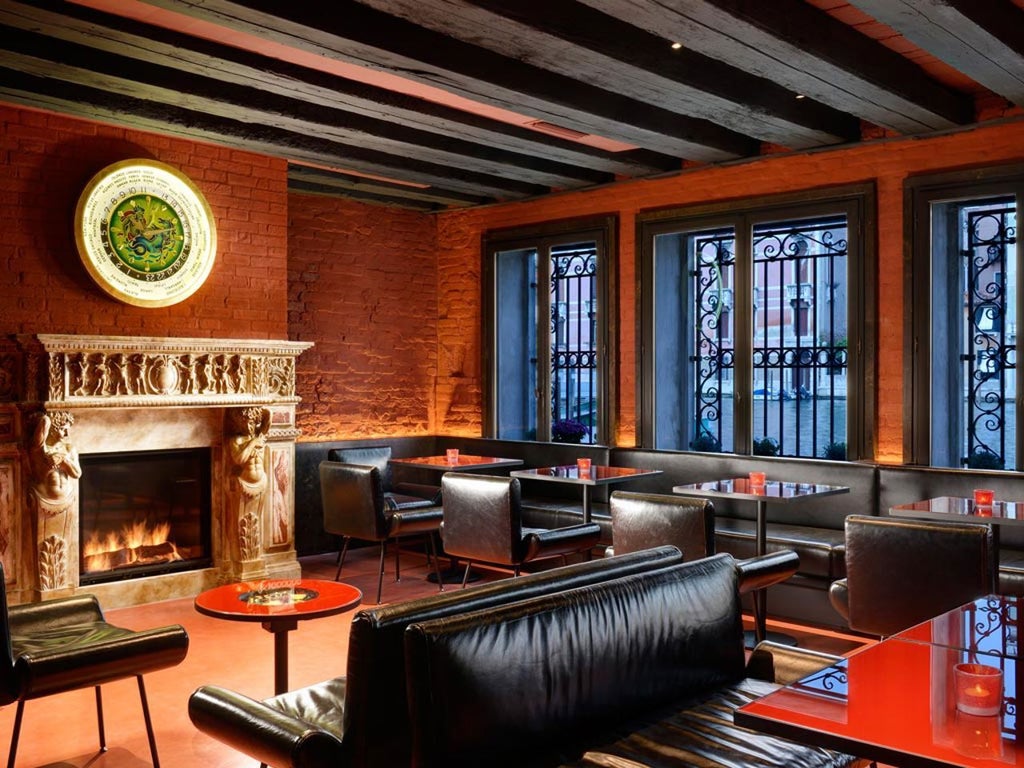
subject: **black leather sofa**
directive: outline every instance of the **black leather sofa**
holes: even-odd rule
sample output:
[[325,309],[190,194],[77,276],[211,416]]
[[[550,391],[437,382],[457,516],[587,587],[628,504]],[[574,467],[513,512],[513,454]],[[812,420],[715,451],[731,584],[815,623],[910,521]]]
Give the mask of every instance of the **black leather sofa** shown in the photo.
[[[202,731],[265,764],[279,768],[290,766],[336,768],[355,767],[376,768],[409,765],[411,742],[406,695],[403,638],[406,628],[413,622],[450,617],[466,611],[488,610],[517,601],[679,563],[682,555],[675,547],[663,547],[616,557],[591,561],[459,590],[452,590],[417,600],[358,611],[351,625],[346,675],[260,701],[216,685],[205,685],[193,693],[188,704],[191,720]],[[748,580],[752,585],[780,569],[776,563],[753,568]]]
[[738,707],[832,662],[830,657],[762,642],[746,664],[739,598],[741,573],[733,556],[723,554],[492,609],[411,624],[405,636],[409,699],[413,733],[413,765],[419,768],[463,768],[489,766],[730,766],[838,767],[858,764],[856,757],[780,739],[734,725],[732,714]]

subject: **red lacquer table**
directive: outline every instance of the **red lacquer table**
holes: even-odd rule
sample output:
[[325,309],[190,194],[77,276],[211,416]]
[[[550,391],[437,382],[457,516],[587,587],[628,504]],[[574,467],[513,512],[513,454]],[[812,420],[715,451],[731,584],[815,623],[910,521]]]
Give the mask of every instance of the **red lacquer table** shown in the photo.
[[274,635],[274,682],[275,695],[288,691],[288,632],[295,630],[299,621],[336,615],[360,605],[362,592],[351,585],[332,581],[308,579],[290,580],[262,580],[225,585],[205,591],[196,597],[194,604],[198,612],[215,618],[236,621],[259,622],[263,628]]
[[[1024,766],[1024,750],[1019,746],[1016,693],[1021,686],[1017,641],[1018,600],[989,595],[862,650],[828,668],[740,708],[734,716],[737,724],[783,737],[906,768]],[[969,715],[957,708],[954,666],[965,662],[986,664],[1003,670],[1002,704],[998,715]]]

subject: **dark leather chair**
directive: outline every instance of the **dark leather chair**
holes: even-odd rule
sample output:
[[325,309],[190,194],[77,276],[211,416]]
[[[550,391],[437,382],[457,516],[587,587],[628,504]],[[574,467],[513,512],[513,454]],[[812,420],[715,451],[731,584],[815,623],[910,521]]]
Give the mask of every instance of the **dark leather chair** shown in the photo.
[[473,561],[511,566],[517,577],[523,564],[529,561],[590,550],[599,542],[601,531],[598,523],[587,523],[552,529],[527,528],[523,526],[520,484],[518,478],[473,475],[449,472],[442,477],[442,490],[444,517],[441,533],[445,551],[448,555],[468,561],[463,580],[465,586]]
[[846,578],[833,582],[829,594],[832,605],[846,620],[851,630],[877,636],[888,636],[984,595],[995,592],[997,561],[991,525],[850,515],[845,524]]
[[688,497],[620,491],[614,491],[610,496],[609,503],[612,531],[612,545],[605,551],[608,556],[638,551],[664,545],[671,545],[679,548],[686,560],[700,559],[715,553],[715,540],[714,507],[710,500]]
[[[335,579],[340,578],[346,552],[352,538],[380,543],[380,562],[376,603],[381,602],[385,555],[387,541],[413,535],[426,535],[435,569],[438,574],[439,587],[443,589],[433,539],[442,522],[442,508],[432,504],[429,500],[385,494],[379,469],[375,466],[357,465],[326,461],[319,465],[324,527],[328,533],[342,536],[343,540]],[[395,543],[395,580],[400,582],[400,547]]]
[[[106,622],[96,597],[86,594],[8,607],[5,575],[0,564],[0,705],[18,702],[7,768],[14,768],[25,702],[54,694],[91,687],[95,687],[100,751],[107,751],[100,685],[133,676],[137,680],[153,765],[159,767],[158,755],[143,678],[144,674],[177,665],[186,657],[189,643],[187,632],[179,625],[136,631],[122,628]],[[53,733],[59,733],[60,724],[53,724]]]
[[441,486],[418,483],[404,482],[395,482],[390,462],[392,455],[391,446],[370,446],[352,448],[332,449],[328,450],[328,460],[343,463],[377,467],[380,474],[383,491],[386,497],[391,498],[399,505],[407,508],[420,501],[426,500],[435,505],[441,504]]

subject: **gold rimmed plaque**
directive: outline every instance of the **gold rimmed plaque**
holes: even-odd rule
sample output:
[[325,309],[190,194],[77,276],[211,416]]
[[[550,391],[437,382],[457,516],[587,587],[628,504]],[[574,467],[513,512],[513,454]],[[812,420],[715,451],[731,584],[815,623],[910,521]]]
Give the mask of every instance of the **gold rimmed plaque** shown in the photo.
[[187,177],[172,167],[152,160],[133,159],[119,162],[102,169],[88,183],[79,199],[75,215],[76,243],[84,265],[97,284],[111,296],[128,304],[145,307],[161,307],[178,303],[189,297],[204,283],[212,268],[216,253],[216,231],[210,207],[200,191]]

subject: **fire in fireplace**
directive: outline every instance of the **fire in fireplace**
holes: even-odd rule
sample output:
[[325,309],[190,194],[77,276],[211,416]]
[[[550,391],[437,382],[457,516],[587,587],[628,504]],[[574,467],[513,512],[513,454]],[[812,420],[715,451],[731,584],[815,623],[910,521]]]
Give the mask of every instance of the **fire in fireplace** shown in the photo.
[[211,565],[211,461],[209,448],[81,455],[80,490],[80,583],[89,584],[203,568]]

